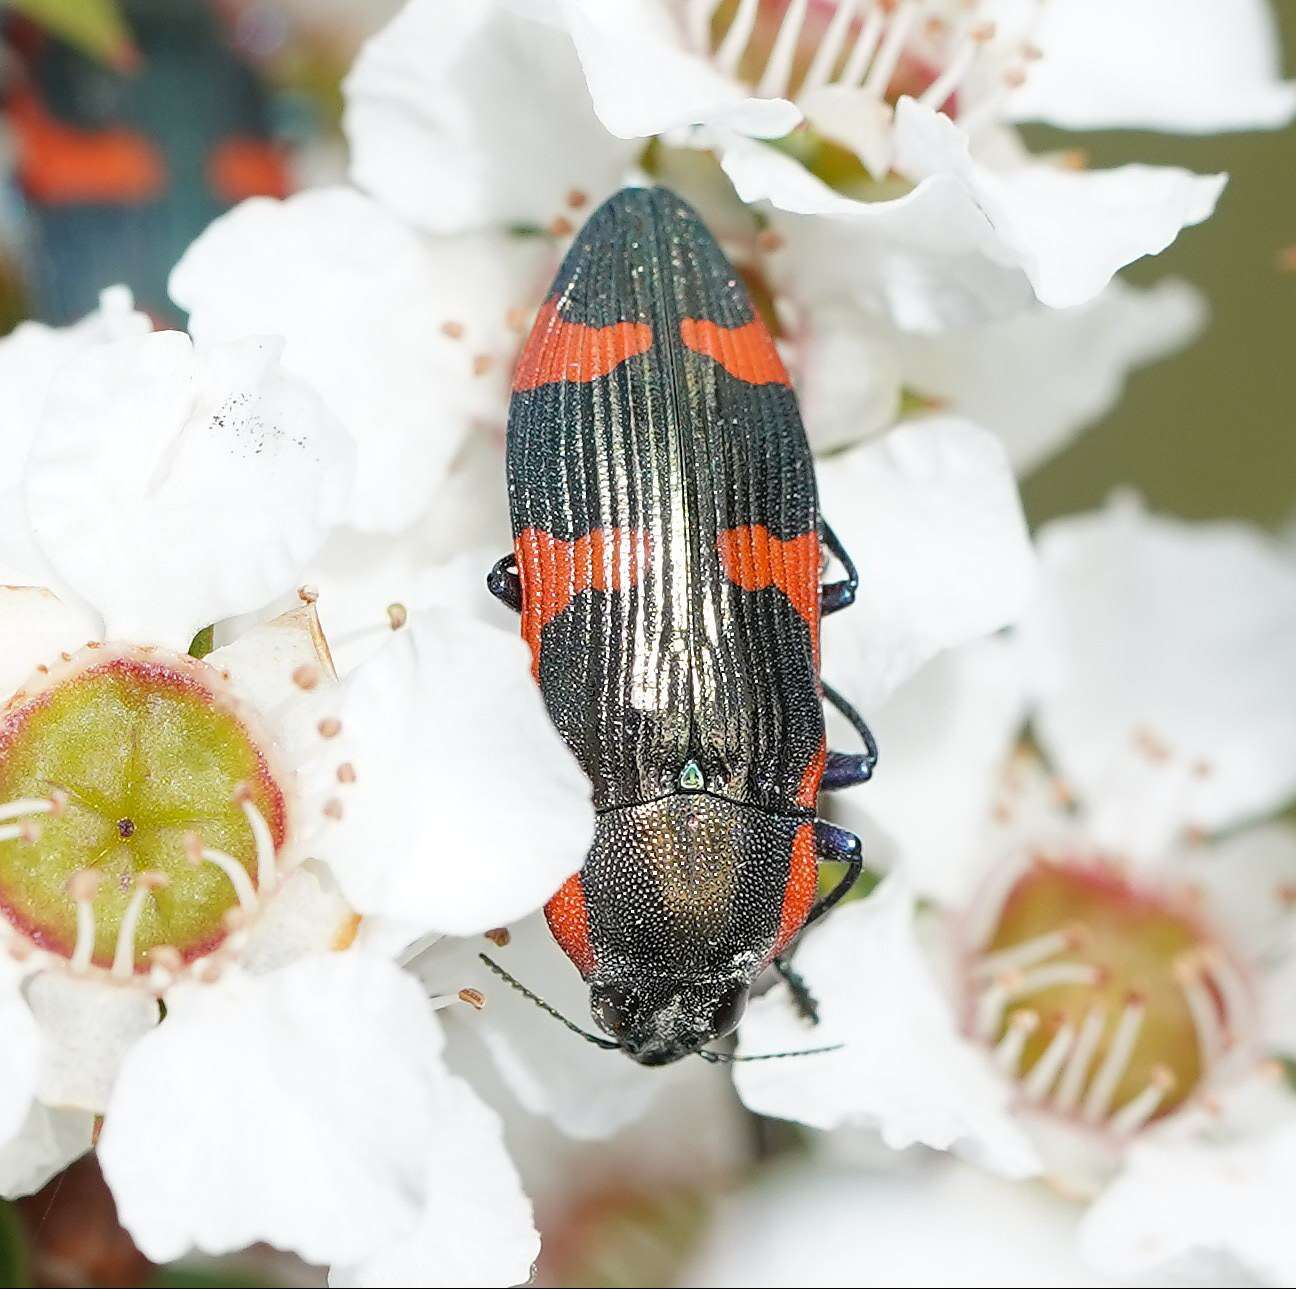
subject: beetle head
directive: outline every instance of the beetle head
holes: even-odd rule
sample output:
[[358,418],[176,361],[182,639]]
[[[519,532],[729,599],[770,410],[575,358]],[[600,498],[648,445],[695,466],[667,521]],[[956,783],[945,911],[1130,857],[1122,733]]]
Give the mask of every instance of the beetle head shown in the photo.
[[620,1046],[629,1057],[643,1065],[664,1065],[700,1051],[709,1041],[729,1035],[737,1026],[746,1008],[749,990],[748,981],[731,979],[686,981],[677,980],[640,982],[624,985],[595,984],[591,988],[591,1013],[598,1027]]

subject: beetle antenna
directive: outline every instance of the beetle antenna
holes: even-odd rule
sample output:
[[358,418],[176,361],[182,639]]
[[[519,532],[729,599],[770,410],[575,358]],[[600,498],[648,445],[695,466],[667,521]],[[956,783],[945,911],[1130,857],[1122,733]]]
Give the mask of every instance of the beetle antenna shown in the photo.
[[606,1050],[618,1049],[620,1044],[589,1032],[572,1022],[555,1008],[525,986],[501,966],[484,953],[479,953],[478,957],[491,970],[522,995],[552,1017],[558,1020],[571,1031],[579,1035],[589,1042]]
[[836,1044],[827,1046],[775,1053],[752,1055],[736,1055],[702,1049],[696,1054],[711,1063],[721,1064],[791,1058],[829,1053],[841,1050],[845,1044]]

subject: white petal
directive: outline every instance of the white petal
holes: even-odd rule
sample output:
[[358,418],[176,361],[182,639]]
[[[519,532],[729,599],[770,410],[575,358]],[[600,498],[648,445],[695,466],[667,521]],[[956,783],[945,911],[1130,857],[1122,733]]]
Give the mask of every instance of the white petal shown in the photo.
[[52,381],[60,366],[85,350],[122,338],[146,334],[152,329],[147,315],[134,311],[131,293],[124,287],[114,287],[102,293],[100,306],[72,326],[57,328],[28,320],[0,341],[0,422],[6,429],[0,440],[0,479],[7,483],[20,473],[38,425]]
[[37,665],[50,665],[64,652],[74,652],[88,642],[100,638],[100,625],[81,609],[67,605],[49,591],[39,587],[0,586],[0,694],[6,702],[19,685],[31,678]]
[[993,243],[983,215],[969,200],[961,184],[947,176],[932,177],[898,199],[863,202],[839,195],[788,154],[756,141],[712,132],[723,168],[741,199],[750,203],[768,201],[774,208],[771,221],[787,248],[771,262],[773,275],[781,291],[805,303],[842,297],[881,316],[903,330],[931,332],[1016,312],[1034,298],[1030,284],[1018,267],[996,262],[986,251]]
[[1077,172],[1037,163],[999,174],[971,159],[966,134],[946,117],[905,96],[896,108],[895,169],[915,183],[938,176],[958,182],[985,222],[986,252],[994,259],[1021,267],[1041,302],[1057,309],[1082,304],[1096,296],[1120,268],[1146,255],[1159,253],[1172,243],[1181,229],[1208,219],[1227,179],[1224,175],[1195,175],[1177,168],[1130,165],[1109,171]]
[[[841,794],[833,800],[833,819],[862,835],[870,862],[900,865],[916,892],[955,908],[964,903],[984,876],[978,862],[999,776],[1022,728],[1026,710],[1018,656],[1002,639],[990,639],[949,651],[930,662],[882,707],[867,714],[881,754],[873,779],[860,791]],[[830,725],[830,744],[852,747],[843,733],[835,739]]]
[[580,865],[592,834],[588,784],[549,720],[529,671],[529,653],[519,638],[443,609],[421,612],[377,654],[348,677],[341,715],[343,734],[337,741],[356,771],[357,781],[338,793],[344,817],[328,825],[314,852],[329,863],[355,909],[414,921],[425,929],[463,935],[500,925],[534,910]]
[[311,957],[265,976],[230,975],[218,986],[188,986],[170,991],[166,1022],[134,1048],[123,1065],[97,1149],[122,1222],[146,1256],[161,1263],[196,1248],[215,1255],[265,1240],[315,1263],[357,1263],[415,1230],[427,1207],[430,1164],[453,1137],[462,1107],[456,1083],[443,1071],[439,1028],[416,981],[380,959],[352,953]]
[[0,1146],[0,1197],[14,1199],[37,1192],[54,1176],[90,1149],[95,1116],[85,1111],[54,1109],[34,1101],[18,1134]]
[[563,10],[584,70],[595,111],[611,133],[625,139],[650,136],[688,125],[719,125],[754,137],[780,138],[801,123],[801,110],[783,98],[751,98],[739,83],[718,73],[707,58],[685,49],[678,26],[660,4],[639,0],[564,0]]
[[[1296,955],[1296,922],[1290,900],[1296,887],[1296,828],[1286,822],[1276,821],[1242,829],[1208,844],[1187,848],[1175,861],[1171,877],[1203,892],[1202,906],[1226,940],[1253,962],[1271,964]],[[1281,1014],[1284,1027],[1296,1038],[1296,993],[1287,998],[1273,990],[1273,1007]],[[1296,1052],[1296,1041],[1281,1049]]]
[[880,328],[864,311],[852,305],[832,301],[817,307],[804,318],[790,346],[790,357],[803,421],[813,452],[826,453],[876,435],[894,424],[900,409],[902,390],[900,367],[893,336],[879,334]]
[[1032,160],[1000,173],[970,157],[966,133],[944,116],[903,97],[896,114],[896,169],[916,185],[910,193],[892,200],[862,201],[837,193],[786,154],[761,143],[713,130],[709,139],[742,200],[767,200],[788,213],[824,217],[853,227],[861,265],[839,260],[837,271],[845,281],[866,273],[902,329],[929,331],[1002,313],[1029,293],[1054,309],[1082,304],[1096,296],[1121,266],[1165,249],[1183,228],[1208,218],[1227,177],[1194,175],[1176,168],[1129,165],[1116,170],[1080,173]]
[[1036,308],[999,321],[935,336],[899,336],[896,366],[904,385],[995,432],[1003,440],[1016,470],[1024,475],[1065,446],[1085,426],[1101,417],[1118,399],[1129,371],[1158,360],[1194,341],[1206,323],[1205,299],[1187,283],[1169,279],[1145,291],[1115,280],[1091,303],[1064,310]]
[[484,1043],[510,1091],[528,1112],[550,1118],[568,1136],[586,1140],[605,1138],[641,1117],[659,1096],[667,1094],[675,1079],[669,1071],[646,1069],[620,1055],[589,1044],[514,990],[479,961],[478,954],[484,952],[581,1028],[593,1032],[588,987],[553,939],[542,915],[534,915],[509,927],[510,942],[502,947],[480,938],[442,942],[416,961],[413,968],[432,993],[452,993],[465,986],[479,989],[488,1001],[481,1013],[457,1009],[445,1016],[448,1034],[462,1033]]
[[987,431],[951,417],[934,417],[901,426],[882,438],[819,461],[818,472],[822,512],[860,568],[860,587],[855,605],[825,622],[825,672],[867,714],[935,653],[996,630],[1018,618],[1034,583],[1034,561],[1013,477],[1001,444]]
[[821,1024],[811,1029],[797,1016],[788,991],[781,987],[752,1002],[740,1031],[739,1055],[757,1055],[841,1044],[840,1050],[797,1058],[734,1064],[735,1084],[749,1110],[827,1130],[844,1125],[876,1127],[889,1147],[900,1150],[915,1143],[957,1152],[1005,1176],[1024,1176],[1038,1170],[1034,1150],[1008,1111],[1013,1089],[993,1072],[989,1058],[958,1036],[952,1003],[940,995],[915,939],[913,899],[901,877],[892,874],[868,898],[842,907],[804,942],[795,965],[820,1004]]
[[1152,734],[1172,755],[1171,769],[1201,761],[1210,768],[1181,794],[1184,820],[1212,830],[1272,810],[1296,790],[1296,686],[1291,685],[1291,657],[1296,635],[1296,565],[1261,532],[1240,523],[1191,524],[1145,514],[1136,504],[1117,504],[1104,511],[1051,524],[1041,533],[1042,593],[1024,628],[1035,649],[1040,673],[1037,730],[1062,773],[1092,808],[1099,809],[1123,763],[1140,731]]
[[0,1032],[6,1036],[4,1058],[0,1063],[0,1147],[18,1133],[27,1117],[38,1086],[41,1058],[41,1041],[38,1026],[21,992],[21,973],[6,954],[0,962]]
[[847,1171],[810,1163],[779,1170],[722,1203],[718,1217],[690,1259],[679,1283],[706,1289],[734,1286],[819,1286],[848,1289],[864,1286],[1097,1286],[1115,1283],[1096,1276],[1074,1252],[1077,1207],[1042,1187],[1008,1183],[953,1161],[920,1158],[888,1170]]
[[335,1267],[328,1278],[333,1289],[439,1286],[482,1287],[529,1284],[540,1247],[531,1208],[505,1146],[498,1117],[460,1079],[448,1079],[440,1107],[443,1119],[434,1156],[428,1167],[424,1216],[412,1233],[380,1249],[359,1265]]
[[325,679],[333,680],[334,674],[328,643],[319,621],[315,603],[309,599],[265,622],[253,625],[230,642],[208,653],[204,661],[226,675],[260,711],[270,713],[301,693],[292,678],[293,672],[304,666],[317,668]]
[[1120,0],[1053,0],[1043,11],[1032,38],[1043,54],[1009,104],[1016,120],[1041,120],[1076,130],[1132,127],[1190,133],[1282,126],[1296,114],[1296,84],[1280,81],[1281,49],[1275,17],[1267,0],[1143,0],[1134,7]]
[[356,937],[358,919],[342,897],[330,875],[310,861],[293,871],[258,915],[238,956],[239,965],[250,974],[262,974],[279,969],[307,955],[343,949]]
[[103,1113],[123,1059],[138,1040],[157,1026],[159,1018],[158,1000],[141,990],[91,978],[79,978],[54,970],[37,974],[27,986],[27,1000],[41,1030],[42,1048],[39,1096],[48,1105]]
[[514,15],[493,0],[413,0],[362,51],[345,82],[344,127],[351,146],[353,180],[407,222],[436,233],[515,225],[545,226],[566,209],[567,194],[576,189],[597,201],[618,186],[636,148],[611,136],[595,117],[571,40],[565,33]]
[[1291,1238],[1289,1198],[1296,1183],[1296,1122],[1289,1121],[1282,1129],[1254,1142],[1226,1147],[1208,1142],[1140,1143],[1130,1152],[1124,1172],[1091,1207],[1081,1227],[1082,1250],[1092,1263],[1111,1274],[1123,1277],[1141,1276],[1174,1259],[1195,1254],[1229,1255],[1264,1284],[1283,1285],[1296,1281],[1296,1245]]
[[466,439],[481,423],[503,425],[507,409],[510,371],[521,337],[509,317],[538,300],[554,264],[547,241],[492,233],[421,240],[376,202],[350,189],[330,188],[302,193],[285,202],[253,198],[214,223],[188,250],[170,277],[171,295],[191,313],[190,328],[199,341],[226,340],[255,332],[284,336],[283,367],[315,390],[356,440],[357,459],[349,519],[361,528],[395,532],[428,512]]
[[31,443],[40,423],[51,382],[60,366],[85,351],[127,336],[147,334],[152,326],[147,316],[134,310],[131,292],[121,285],[102,291],[99,307],[71,326],[57,328],[34,322],[24,322],[0,341],[0,426],[5,427],[0,439],[0,582],[54,587],[59,580],[31,532],[20,481]]
[[186,335],[164,332],[95,347],[61,370],[28,464],[28,508],[38,541],[64,577],[104,612],[109,635],[153,639],[184,649],[195,631],[214,620],[255,607],[289,586],[337,517],[353,453],[349,439],[312,392],[279,370],[277,341],[251,340],[196,350]]

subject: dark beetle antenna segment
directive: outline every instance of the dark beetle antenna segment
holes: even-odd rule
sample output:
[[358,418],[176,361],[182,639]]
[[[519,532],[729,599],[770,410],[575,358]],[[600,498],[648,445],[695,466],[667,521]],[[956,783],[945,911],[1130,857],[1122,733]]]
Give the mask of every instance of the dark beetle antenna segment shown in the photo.
[[723,1064],[780,1059],[830,1053],[844,1049],[844,1044],[835,1044],[827,1046],[774,1053],[741,1056],[711,1051],[705,1049],[697,1051],[697,1055],[714,1064]]
[[606,1050],[614,1050],[619,1048],[619,1044],[586,1031],[564,1016],[555,1008],[522,984],[505,969],[483,953],[479,953],[479,958],[492,971],[531,1002],[559,1021],[570,1030],[597,1046]]

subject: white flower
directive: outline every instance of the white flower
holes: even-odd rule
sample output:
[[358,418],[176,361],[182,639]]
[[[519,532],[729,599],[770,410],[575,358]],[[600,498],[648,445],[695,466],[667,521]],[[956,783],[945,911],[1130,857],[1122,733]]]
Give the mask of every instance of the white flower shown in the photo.
[[[183,652],[197,627],[265,602],[299,577],[343,500],[333,482],[349,463],[349,442],[315,395],[278,369],[274,346],[237,341],[195,348],[185,336],[168,333],[68,343],[56,375],[33,363],[26,406],[38,425],[14,428],[32,444],[18,492],[33,529],[14,549],[30,561],[27,583],[0,587],[0,1000],[8,1042],[0,1080],[0,1178],[12,1191],[30,1189],[89,1144],[89,1114],[105,1115],[99,1147],[105,1175],[130,1234],[155,1261],[269,1240],[360,1283],[386,1283],[399,1250],[409,1283],[509,1283],[526,1278],[536,1247],[528,1208],[492,1115],[444,1065],[434,1008],[458,1001],[457,992],[433,1001],[387,955],[425,932],[482,930],[539,905],[576,866],[589,829],[587,787],[528,684],[524,645],[491,627],[436,613],[410,615],[399,634],[340,684],[316,619],[313,598],[199,659]],[[55,596],[47,582],[83,591],[87,602]]]
[[[890,241],[916,259],[974,256],[997,294],[1018,282],[1054,308],[1080,304],[1092,298],[1122,265],[1165,248],[1183,227],[1208,217],[1225,179],[1142,165],[1086,174],[1025,154],[1009,125],[1014,99],[1042,52],[1032,41],[1037,6],[898,3],[778,4],[745,0],[717,27],[713,0],[535,0],[510,7],[571,34],[598,118],[621,140],[659,135],[672,143],[714,148],[744,201],[767,200],[783,211],[847,219],[860,240]],[[423,120],[423,137],[444,138],[444,121],[485,109],[494,124],[501,116],[498,74],[473,76],[481,54],[454,39],[450,8],[428,2],[417,31],[410,17],[402,30],[407,39],[442,33],[456,56],[435,68],[437,114],[427,113],[433,92],[406,79],[399,93],[408,97],[405,125]],[[538,150],[528,127],[516,119],[511,129],[497,129],[498,142],[517,162],[506,171],[514,184],[520,168],[542,175],[560,146],[560,135]],[[1258,123],[1273,124],[1281,117],[1265,99],[1272,73],[1263,55],[1232,74],[1239,94],[1253,90]],[[1268,52],[1274,44],[1262,13],[1245,14],[1234,41]],[[890,200],[859,200],[849,189],[894,176],[911,190]],[[1206,76],[1229,62],[1230,41],[1201,44]],[[1089,46],[1053,40],[1051,55],[1087,68]],[[1133,34],[1148,61],[1166,57],[1150,23]],[[440,148],[448,181],[463,188],[461,157]],[[496,22],[515,32],[521,22],[495,5]],[[395,156],[372,131],[365,149]],[[1245,114],[1230,104],[1224,124],[1240,124]],[[1167,87],[1172,101],[1182,101],[1181,75]],[[813,131],[789,134],[802,118]]]
[[[736,1067],[739,1089],[752,1109],[826,1126],[876,1125],[893,1145],[912,1139],[958,1150],[1006,1173],[1033,1165],[1078,1195],[1101,1193],[1083,1229],[1088,1254],[1113,1274],[1128,1275],[1195,1247],[1225,1253],[1262,1277],[1289,1277],[1267,1195],[1291,1186],[1296,1101],[1269,1058],[1291,1048],[1296,837],[1286,825],[1253,823],[1296,791],[1296,698],[1286,680],[1296,627],[1296,566],[1270,541],[1239,523],[1195,526],[1149,517],[1125,502],[1103,513],[1051,525],[1041,537],[1042,590],[1015,643],[989,641],[936,661],[876,719],[882,762],[867,795],[843,801],[841,820],[865,833],[875,855],[899,868],[859,909],[847,908],[807,942],[798,962],[822,1003],[824,1026],[807,1032],[779,990],[753,1004],[743,1030],[743,1049],[753,1053],[841,1040],[842,1052]],[[1060,779],[1011,753],[1028,712],[1035,737]],[[943,911],[919,922],[920,941],[903,913],[911,885]],[[886,926],[889,935],[864,941],[849,921]],[[891,1071],[889,1082],[856,1077],[876,1065]],[[874,1006],[859,1006],[862,963]]]
[[567,196],[575,190],[600,199],[619,186],[638,148],[611,137],[595,117],[570,39],[542,25],[514,17],[500,0],[415,0],[363,47],[344,85],[346,104],[344,124],[351,149],[351,172],[356,184],[413,226],[437,233],[527,225],[544,227],[567,210]]
[[171,274],[170,291],[177,304],[189,312],[191,331],[200,342],[224,341],[256,330],[284,336],[283,366],[319,394],[357,443],[357,472],[347,521],[364,530],[393,533],[406,528],[433,509],[439,490],[472,436],[502,424],[512,364],[526,322],[555,265],[545,239],[512,237],[502,231],[441,238],[422,239],[375,202],[352,189],[324,187],[283,201],[252,199],[213,223],[188,250]]

